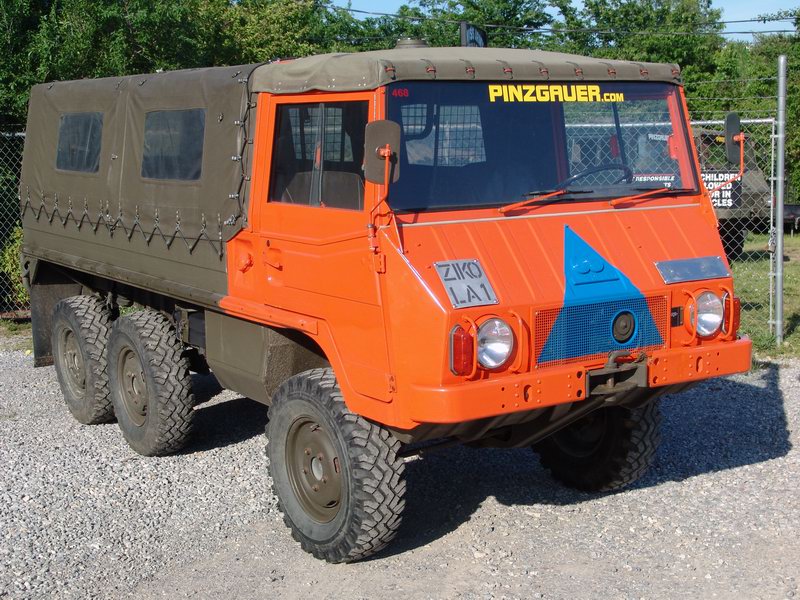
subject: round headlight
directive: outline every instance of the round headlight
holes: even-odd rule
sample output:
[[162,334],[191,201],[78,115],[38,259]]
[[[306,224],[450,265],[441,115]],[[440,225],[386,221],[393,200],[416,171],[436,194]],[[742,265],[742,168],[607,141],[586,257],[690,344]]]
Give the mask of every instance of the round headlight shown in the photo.
[[709,291],[706,291],[697,296],[697,301],[695,309],[690,312],[691,322],[695,327],[695,318],[697,334],[702,337],[710,337],[716,334],[720,330],[723,320],[724,311],[723,307],[723,303],[719,296]]
[[514,347],[514,336],[511,327],[504,321],[498,318],[490,318],[478,328],[477,337],[477,359],[481,366],[488,369],[494,369],[500,367],[509,359]]

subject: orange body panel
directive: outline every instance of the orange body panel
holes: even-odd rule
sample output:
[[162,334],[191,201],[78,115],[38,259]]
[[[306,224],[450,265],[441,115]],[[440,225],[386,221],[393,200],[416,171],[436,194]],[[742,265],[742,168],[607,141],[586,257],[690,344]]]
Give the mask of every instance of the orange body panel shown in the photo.
[[[562,308],[565,292],[565,237],[567,228],[633,282],[652,308],[658,305],[666,312],[658,323],[660,342],[648,351],[649,384],[655,387],[747,370],[750,363],[750,342],[728,334],[704,342],[684,326],[669,326],[669,308],[685,306],[688,297],[708,289],[720,295],[733,289],[731,277],[666,286],[654,264],[658,261],[724,255],[710,201],[706,195],[647,198],[615,206],[607,201],[529,207],[503,215],[493,208],[381,216],[377,233],[378,255],[372,253],[368,236],[369,211],[383,189],[367,182],[363,212],[269,202],[268,194],[275,108],[280,103],[368,100],[370,120],[384,118],[383,89],[371,92],[282,96],[259,96],[248,227],[228,244],[229,295],[220,304],[230,314],[259,323],[301,330],[317,342],[331,362],[349,409],[382,424],[408,430],[422,423],[454,423],[585,399],[587,371],[604,365],[607,356],[583,357],[541,365],[537,358],[554,323],[545,316]],[[513,327],[517,342],[511,360],[499,371],[480,370],[470,379],[450,372],[449,333],[457,323],[467,328],[493,315],[503,318]],[[479,259],[499,300],[497,305],[454,309],[432,263],[456,259]],[[669,111],[686,111],[682,93],[680,106],[675,101]],[[698,172],[696,152],[691,154]],[[683,171],[694,165],[680,164]]]
[[[389,401],[390,373],[378,278],[368,251],[366,216],[363,211],[307,206],[268,201],[269,179],[276,106],[283,103],[365,100],[370,102],[370,116],[376,111],[375,92],[347,94],[318,94],[275,97],[261,93],[257,118],[252,181],[250,226],[228,245],[229,295],[220,304],[230,314],[269,325],[299,329],[312,336],[329,358],[349,402],[362,403],[366,406]],[[364,203],[368,205],[375,191],[368,183]]]
[[648,359],[648,382],[653,387],[683,383],[748,371],[751,366],[751,353],[752,345],[750,339],[742,339],[731,342],[705,345],[701,347],[676,348],[654,352]]

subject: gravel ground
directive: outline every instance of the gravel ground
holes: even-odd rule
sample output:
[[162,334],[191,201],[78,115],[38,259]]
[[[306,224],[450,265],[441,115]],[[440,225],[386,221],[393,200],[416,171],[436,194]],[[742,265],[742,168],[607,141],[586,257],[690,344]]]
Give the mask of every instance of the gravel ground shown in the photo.
[[195,378],[203,404],[199,405],[196,441],[180,456],[152,459],[138,457],[127,448],[115,424],[86,427],[73,422],[64,406],[52,368],[33,370],[30,355],[0,345],[0,597],[119,597],[364,598],[380,596],[418,598],[547,598],[798,597],[800,578],[800,362],[769,363],[750,374],[713,382],[664,401],[664,439],[654,471],[630,490],[612,495],[589,495],[566,490],[551,482],[530,451],[452,449],[409,462],[409,504],[403,530],[388,551],[364,563],[327,566],[302,553],[280,521],[264,469],[262,432],[268,416],[265,407],[220,390],[212,378]]

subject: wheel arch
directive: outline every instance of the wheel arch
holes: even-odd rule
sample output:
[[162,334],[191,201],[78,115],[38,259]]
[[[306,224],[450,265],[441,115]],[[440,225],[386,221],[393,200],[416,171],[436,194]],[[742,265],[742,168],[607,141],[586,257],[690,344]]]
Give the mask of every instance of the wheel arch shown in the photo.
[[273,394],[282,383],[294,375],[313,368],[330,367],[331,363],[319,343],[309,335],[295,329],[273,327],[209,310],[205,314],[205,359],[222,385],[259,402],[270,404]]

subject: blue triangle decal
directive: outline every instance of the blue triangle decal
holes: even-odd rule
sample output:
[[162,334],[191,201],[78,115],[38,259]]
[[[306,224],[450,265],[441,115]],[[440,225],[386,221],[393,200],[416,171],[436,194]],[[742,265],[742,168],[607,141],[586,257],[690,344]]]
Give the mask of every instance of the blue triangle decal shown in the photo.
[[[539,364],[632,348],[661,345],[663,340],[653,318],[646,300],[630,279],[569,228],[565,225],[564,246],[565,289],[563,305],[537,360]],[[612,324],[617,315],[624,311],[631,312],[635,321],[635,332],[628,341],[622,344],[613,339]]]

